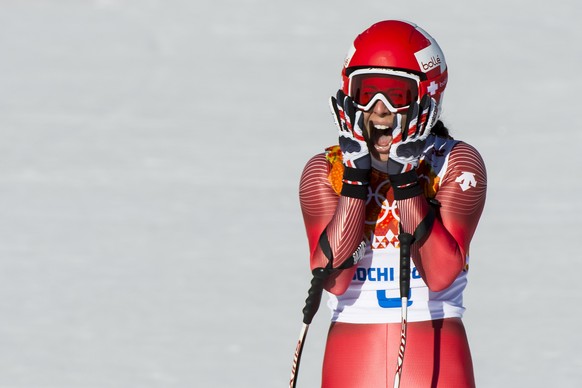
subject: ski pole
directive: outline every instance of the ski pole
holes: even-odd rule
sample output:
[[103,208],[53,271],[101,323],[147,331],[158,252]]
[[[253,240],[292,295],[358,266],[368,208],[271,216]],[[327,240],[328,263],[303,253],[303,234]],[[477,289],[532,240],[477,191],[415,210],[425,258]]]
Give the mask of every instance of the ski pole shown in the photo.
[[313,277],[311,281],[311,285],[308,291],[308,296],[305,302],[305,306],[302,311],[303,313],[303,323],[293,360],[291,375],[289,386],[291,388],[296,388],[298,372],[303,348],[309,327],[315,315],[319,308],[322,296],[324,284],[325,281],[331,273],[331,269],[321,268],[317,268],[312,271]]
[[402,232],[402,226],[401,231],[398,237],[400,244],[400,286],[401,308],[401,336],[397,363],[397,367],[394,380],[394,388],[399,388],[401,377],[407,338],[407,318],[408,300],[410,293],[410,278],[411,266],[410,268],[411,257],[410,250],[413,243],[420,240],[429,233],[436,217],[435,209],[440,208],[440,203],[435,199],[428,199],[431,206],[428,213],[416,228],[413,234]]
[[408,233],[402,233],[399,235],[400,249],[400,285],[401,307],[401,335],[397,363],[397,367],[394,379],[394,388],[399,388],[401,377],[407,338],[407,316],[408,298],[410,290],[410,247],[414,240],[414,237]]

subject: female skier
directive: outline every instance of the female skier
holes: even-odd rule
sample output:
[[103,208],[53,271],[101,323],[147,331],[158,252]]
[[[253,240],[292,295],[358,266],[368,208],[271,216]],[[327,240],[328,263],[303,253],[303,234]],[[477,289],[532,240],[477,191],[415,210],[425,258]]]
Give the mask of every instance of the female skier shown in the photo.
[[399,283],[400,246],[410,244],[411,265],[405,355],[399,382],[401,387],[441,387],[454,388],[475,387],[471,356],[462,318],[464,310],[462,296],[467,281],[469,246],[484,207],[486,192],[486,170],[480,154],[469,144],[453,139],[439,117],[447,78],[447,66],[441,49],[430,35],[413,23],[388,19],[372,25],[355,39],[344,63],[341,88],[330,102],[339,133],[339,146],[332,146],[309,160],[302,174],[300,184],[300,201],[309,243],[311,269],[324,268],[331,273],[325,283],[332,315],[323,364],[322,388],[392,387],[401,347],[401,303]]

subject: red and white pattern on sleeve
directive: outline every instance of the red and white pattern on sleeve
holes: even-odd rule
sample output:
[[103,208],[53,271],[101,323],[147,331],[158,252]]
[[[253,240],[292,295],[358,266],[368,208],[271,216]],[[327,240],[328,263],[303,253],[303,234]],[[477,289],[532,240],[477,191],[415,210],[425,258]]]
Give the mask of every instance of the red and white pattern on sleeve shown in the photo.
[[[434,180],[439,186],[435,197],[441,205],[439,211],[440,217],[436,219],[428,236],[417,243],[413,244],[411,253],[415,264],[425,282],[432,291],[443,290],[451,284],[462,270],[466,270],[466,260],[469,254],[470,243],[476,229],[485,204],[487,181],[486,169],[483,161],[477,150],[468,144],[461,142],[454,147],[449,156],[442,180],[437,176]],[[429,211],[429,205],[423,195],[398,202],[402,225],[405,231],[412,233]]]
[[352,255],[362,240],[365,214],[365,200],[340,196],[334,191],[328,178],[330,166],[324,154],[318,154],[309,160],[304,169],[301,177],[299,191],[300,202],[306,229],[311,254],[310,258],[311,268],[324,267],[328,264],[328,260],[319,247],[319,239],[323,231],[326,230],[334,258],[333,266],[338,267],[348,258]]

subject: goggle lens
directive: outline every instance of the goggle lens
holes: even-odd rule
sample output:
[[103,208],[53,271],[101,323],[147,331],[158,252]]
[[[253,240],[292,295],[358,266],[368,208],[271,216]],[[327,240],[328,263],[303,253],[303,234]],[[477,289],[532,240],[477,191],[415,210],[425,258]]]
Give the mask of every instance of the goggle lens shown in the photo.
[[402,76],[393,74],[371,73],[366,73],[362,74],[354,74],[350,79],[350,95],[358,107],[366,110],[371,108],[369,105],[380,92],[390,104],[393,109],[398,110],[402,110],[408,107],[412,102],[417,100],[419,95],[419,85],[417,80]]

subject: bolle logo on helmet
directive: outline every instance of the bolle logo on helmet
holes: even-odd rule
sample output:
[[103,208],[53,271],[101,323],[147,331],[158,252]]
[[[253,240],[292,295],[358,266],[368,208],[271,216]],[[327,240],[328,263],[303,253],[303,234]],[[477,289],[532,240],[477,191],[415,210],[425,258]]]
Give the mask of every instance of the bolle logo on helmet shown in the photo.
[[420,70],[426,73],[434,69],[439,68],[442,73],[446,69],[446,65],[445,61],[444,56],[439,46],[433,41],[431,45],[419,51],[414,54],[418,63]]
[[429,61],[427,62],[420,61],[420,67],[421,65],[423,72],[427,72],[431,70],[437,66],[441,66],[441,60],[437,53],[437,55],[432,57],[431,57]]

